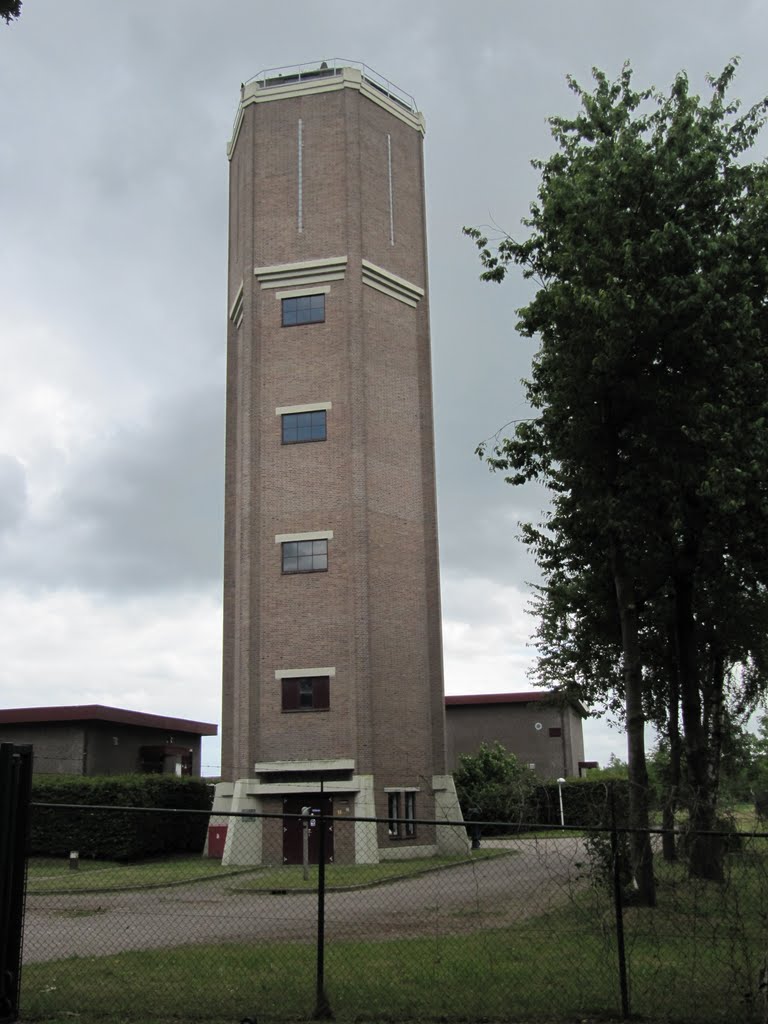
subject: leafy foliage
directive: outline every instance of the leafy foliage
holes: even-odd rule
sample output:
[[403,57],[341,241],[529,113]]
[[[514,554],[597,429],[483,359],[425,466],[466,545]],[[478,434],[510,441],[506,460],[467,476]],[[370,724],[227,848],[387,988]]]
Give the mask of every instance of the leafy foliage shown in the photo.
[[18,19],[21,13],[22,0],[0,0],[0,18],[4,19],[7,24],[13,19]]
[[[711,84],[709,103],[692,94],[684,72],[676,77],[668,94],[634,89],[628,64],[614,83],[596,69],[591,93],[568,79],[582,106],[576,117],[549,120],[558,151],[547,160],[534,162],[542,178],[522,242],[506,236],[494,248],[478,229],[465,229],[478,246],[485,280],[500,282],[515,264],[539,286],[531,303],[519,310],[518,331],[541,340],[525,389],[537,416],[517,424],[513,436],[478,452],[513,485],[540,478],[552,492],[552,510],[543,524],[524,524],[524,538],[534,551],[545,581],[538,595],[540,679],[622,708],[627,728],[632,826],[647,825],[647,779],[643,724],[649,716],[673,733],[680,707],[694,828],[706,832],[714,823],[719,757],[730,681],[740,706],[747,707],[766,685],[768,618],[768,391],[764,369],[768,354],[768,166],[743,159],[763,126],[768,100],[743,113],[726,97],[737,67],[734,59]],[[647,903],[653,901],[650,846],[633,850],[634,866]],[[720,868],[701,843],[690,851],[693,873],[721,878]]]
[[[59,776],[38,776],[33,779],[32,800],[31,854],[36,855],[65,856],[72,850],[79,850],[80,856],[118,860],[128,860],[171,852],[202,851],[208,823],[208,815],[197,813],[174,813],[179,810],[210,811],[211,795],[209,786],[201,780],[151,774],[101,777]],[[82,809],[43,807],[37,804],[82,805]],[[93,811],[90,807],[116,807],[113,811]],[[145,812],[119,808],[153,808]],[[166,809],[167,813],[159,813],[158,809]]]
[[[592,771],[589,778],[569,779],[562,787],[563,812],[566,825],[573,827],[598,828],[607,828],[611,826],[615,815],[615,824],[620,828],[628,826],[628,786],[626,774],[613,776],[593,778],[596,769]],[[560,789],[556,783],[546,783],[537,787],[534,794],[534,812],[531,820],[543,825],[560,825],[559,807]]]
[[462,754],[459,758],[459,767],[454,776],[457,793],[465,819],[489,822],[523,822],[530,819],[529,808],[537,780],[533,771],[523,764],[498,741],[491,745],[482,743],[476,755]]

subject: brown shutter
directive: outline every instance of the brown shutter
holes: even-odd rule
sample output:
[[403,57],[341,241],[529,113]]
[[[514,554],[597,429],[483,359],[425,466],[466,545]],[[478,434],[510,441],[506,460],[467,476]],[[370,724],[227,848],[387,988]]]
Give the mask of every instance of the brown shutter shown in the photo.
[[287,678],[282,680],[282,711],[290,711],[299,709],[299,680],[294,678]]
[[316,709],[327,709],[330,705],[330,681],[328,676],[316,677],[313,681],[313,707]]

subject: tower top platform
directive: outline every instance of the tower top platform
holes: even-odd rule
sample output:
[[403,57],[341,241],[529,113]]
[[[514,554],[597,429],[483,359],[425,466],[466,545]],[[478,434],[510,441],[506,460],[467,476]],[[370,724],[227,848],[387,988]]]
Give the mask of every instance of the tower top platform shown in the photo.
[[227,145],[227,155],[231,158],[242,123],[245,108],[254,103],[260,103],[351,88],[358,91],[421,133],[425,134],[425,121],[416,104],[415,98],[363,63],[340,58],[332,58],[324,61],[266,69],[261,71],[241,85],[241,94],[230,140]]

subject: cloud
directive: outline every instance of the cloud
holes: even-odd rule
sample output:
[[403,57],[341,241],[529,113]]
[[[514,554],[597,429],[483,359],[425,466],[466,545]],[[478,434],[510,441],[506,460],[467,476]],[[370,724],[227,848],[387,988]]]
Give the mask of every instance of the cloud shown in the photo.
[[451,572],[443,575],[442,586],[444,658],[446,692],[456,694],[500,692],[516,692],[533,689],[528,673],[534,662],[535,649],[529,644],[535,621],[527,614],[528,594],[521,588],[500,584],[488,578],[466,576]]
[[2,579],[17,586],[70,587],[115,594],[204,587],[221,580],[223,543],[223,404],[218,389],[187,394],[153,406],[143,424],[119,428],[78,452],[78,457],[62,465],[59,486],[35,517],[28,517],[3,560]]
[[[100,598],[69,589],[33,594],[9,588],[0,592],[0,617],[4,624],[0,636],[0,689],[5,707],[49,706],[97,703],[215,723],[220,720],[221,608],[218,587],[182,595],[166,594],[107,603]],[[218,764],[217,741],[211,740],[206,749],[207,765]]]
[[26,509],[27,500],[25,471],[23,466],[19,460],[11,456],[0,454],[0,536],[16,528],[22,520]]
[[[509,420],[530,415],[519,380],[528,375],[535,342],[515,335],[516,310],[529,299],[533,285],[514,272],[501,287],[479,283],[477,255],[460,226],[491,223],[518,234],[539,180],[529,161],[552,151],[547,116],[573,112],[576,101],[564,83],[569,71],[587,86],[592,64],[616,75],[626,55],[633,58],[639,84],[666,86],[684,64],[696,89],[735,52],[744,55],[735,90],[749,105],[761,96],[768,8],[738,0],[724,10],[711,0],[635,8],[593,0],[515,5],[495,0],[470,7],[456,0],[391,1],[387,6],[296,0],[291,19],[277,0],[231,0],[212,16],[205,0],[169,0],[118,5],[86,0],[74,7],[58,0],[36,0],[13,27],[0,32],[0,89],[14,99],[0,108],[0,168],[9,186],[0,192],[0,335],[4,368],[0,380],[0,604],[11,663],[6,701],[94,699],[181,714],[188,694],[173,681],[185,675],[197,681],[195,633],[206,613],[218,618],[222,541],[224,371],[227,252],[227,163],[224,150],[236,108],[239,82],[262,69],[343,53],[362,60],[416,96],[427,120],[425,143],[439,511],[448,686],[454,691],[527,688],[534,622],[525,612],[528,581],[537,579],[531,555],[516,538],[519,520],[539,521],[547,497],[539,487],[512,488],[479,464],[473,448]],[[219,698],[219,664],[205,682]],[[622,736],[609,734],[618,754]]]

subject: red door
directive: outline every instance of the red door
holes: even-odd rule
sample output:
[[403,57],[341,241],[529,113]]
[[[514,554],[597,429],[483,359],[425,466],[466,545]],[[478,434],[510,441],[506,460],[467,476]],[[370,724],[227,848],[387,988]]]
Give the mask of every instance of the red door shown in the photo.
[[283,811],[285,815],[302,815],[303,808],[308,807],[310,811],[309,817],[284,817],[283,822],[283,864],[303,864],[303,844],[302,831],[305,826],[308,831],[308,859],[310,864],[317,864],[319,860],[319,816],[322,808],[326,818],[325,839],[326,863],[333,863],[333,806],[331,797],[308,794],[298,796],[284,797],[283,802]]
[[208,857],[220,859],[223,857],[228,825],[209,825],[208,832]]

